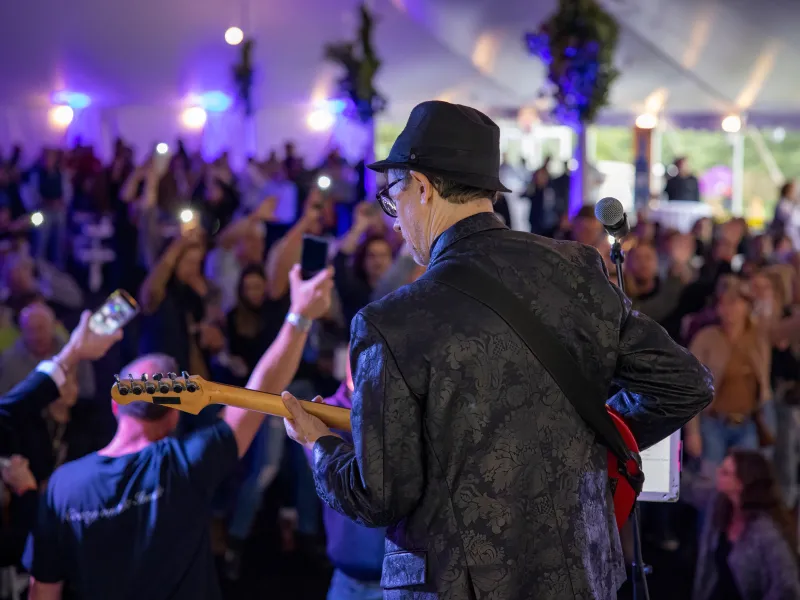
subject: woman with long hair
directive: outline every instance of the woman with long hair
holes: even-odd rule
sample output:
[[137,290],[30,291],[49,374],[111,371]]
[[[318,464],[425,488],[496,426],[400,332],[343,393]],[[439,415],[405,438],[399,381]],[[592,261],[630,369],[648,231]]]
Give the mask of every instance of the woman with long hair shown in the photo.
[[797,537],[787,510],[782,501],[780,491],[770,463],[760,452],[747,450],[732,450],[716,471],[716,489],[702,530],[693,593],[693,600],[797,600],[800,596],[800,583],[797,561]]
[[759,443],[766,440],[766,432],[760,411],[771,397],[770,375],[771,361],[771,350],[767,334],[757,324],[753,314],[754,300],[750,285],[734,276],[724,276],[717,286],[716,313],[719,322],[700,329],[688,348],[711,372],[714,378],[715,396],[709,407],[686,426],[686,451],[694,457],[701,456],[715,465],[720,464],[731,448],[759,448]]

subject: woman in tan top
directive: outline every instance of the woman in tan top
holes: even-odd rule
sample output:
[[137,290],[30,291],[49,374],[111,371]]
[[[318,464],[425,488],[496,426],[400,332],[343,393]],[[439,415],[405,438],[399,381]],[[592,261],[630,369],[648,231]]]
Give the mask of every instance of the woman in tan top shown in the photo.
[[731,448],[754,449],[758,447],[758,431],[754,417],[771,395],[769,380],[771,357],[770,345],[765,331],[757,326],[753,318],[753,297],[747,283],[734,276],[726,276],[718,287],[719,293],[716,306],[719,324],[703,328],[692,341],[689,349],[714,375],[715,395],[711,405],[686,427],[686,449],[691,455],[700,456],[714,464],[720,464]]

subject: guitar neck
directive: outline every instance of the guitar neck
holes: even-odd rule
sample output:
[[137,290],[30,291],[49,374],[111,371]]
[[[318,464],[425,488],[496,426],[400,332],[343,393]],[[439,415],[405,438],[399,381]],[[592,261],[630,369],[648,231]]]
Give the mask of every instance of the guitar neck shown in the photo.
[[[291,416],[279,395],[271,394],[222,384],[212,383],[206,385],[210,387],[209,394],[209,402],[213,404],[220,404],[286,418]],[[310,414],[318,418],[330,428],[349,432],[351,428],[350,419],[350,410],[301,400],[302,407]]]

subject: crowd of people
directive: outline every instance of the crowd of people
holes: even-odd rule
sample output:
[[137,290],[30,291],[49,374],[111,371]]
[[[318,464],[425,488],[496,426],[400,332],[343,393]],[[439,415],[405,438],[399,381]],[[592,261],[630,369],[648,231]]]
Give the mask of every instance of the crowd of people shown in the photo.
[[[158,531],[166,537],[194,532],[186,547],[213,557],[223,580],[241,580],[244,552],[267,493],[277,496],[274,542],[282,554],[301,553],[323,572],[333,569],[329,600],[380,598],[384,530],[363,528],[319,503],[303,449],[287,442],[282,420],[224,412],[233,440],[213,428],[221,416],[210,408],[195,416],[169,411],[113,411],[108,392],[112,373],[188,372],[210,380],[274,392],[288,389],[300,399],[322,394],[332,403],[349,408],[352,390],[347,353],[350,320],[365,306],[424,274],[379,206],[363,195],[363,165],[351,167],[333,150],[320,165],[309,169],[290,143],[263,161],[251,160],[236,174],[224,154],[209,162],[178,145],[173,155],[154,152],[136,165],[133,150],[119,139],[111,163],[104,165],[86,145],[67,150],[47,148],[33,164],[24,164],[20,147],[0,163],[0,291],[0,394],[14,401],[28,373],[68,354],[75,363],[50,399],[22,412],[2,413],[0,453],[4,485],[0,529],[0,597],[22,597],[22,572],[30,571],[46,599],[48,582],[61,581],[77,540],[65,534],[57,514],[66,497],[84,506],[100,499],[77,500],[86,488],[112,504],[112,482],[132,475],[127,457],[178,431],[180,442],[158,446],[146,469],[175,469],[177,496],[187,500],[182,520]],[[800,597],[797,575],[797,511],[800,498],[800,255],[794,251],[794,187],[785,185],[774,224],[765,232],[751,232],[743,218],[717,223],[702,218],[689,234],[665,229],[642,212],[626,241],[625,284],[634,309],[652,318],[713,372],[716,392],[710,408],[684,428],[685,465],[681,506],[647,505],[643,527],[651,548],[682,557],[683,578],[670,574],[674,587],[694,576],[693,599],[714,600],[718,579],[732,591],[725,598],[780,600]],[[606,260],[610,279],[616,279],[608,238],[589,205],[568,218],[568,177],[550,178],[546,166],[527,175],[531,231],[595,247]],[[99,349],[86,328],[84,309],[96,307],[114,288],[126,289],[142,310],[116,347]],[[100,289],[92,289],[84,245],[92,226],[105,221],[114,232],[104,240],[112,257],[104,262]],[[327,240],[330,271],[305,281],[298,269],[306,236]],[[69,517],[88,540],[102,517],[83,507]],[[109,576],[93,586],[125,585],[111,551],[99,552]],[[302,315],[310,327],[289,343],[286,315]],[[702,515],[702,529],[687,525],[686,510]],[[506,198],[498,198],[497,211],[511,225]],[[664,598],[688,597],[690,590],[671,589]],[[36,510],[45,493],[52,513]],[[187,499],[200,487],[202,501]],[[294,361],[290,344],[300,345]]]

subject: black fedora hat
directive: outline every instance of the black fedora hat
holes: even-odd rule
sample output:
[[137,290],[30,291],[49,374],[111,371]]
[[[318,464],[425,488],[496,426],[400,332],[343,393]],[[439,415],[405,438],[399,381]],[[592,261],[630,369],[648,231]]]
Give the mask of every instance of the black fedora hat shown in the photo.
[[474,108],[440,101],[427,101],[416,106],[412,111],[406,126],[393,145],[388,157],[384,160],[368,165],[371,170],[385,172],[390,169],[407,169],[445,177],[455,182],[490,191],[511,192],[499,180],[500,154],[500,128],[487,116]]

